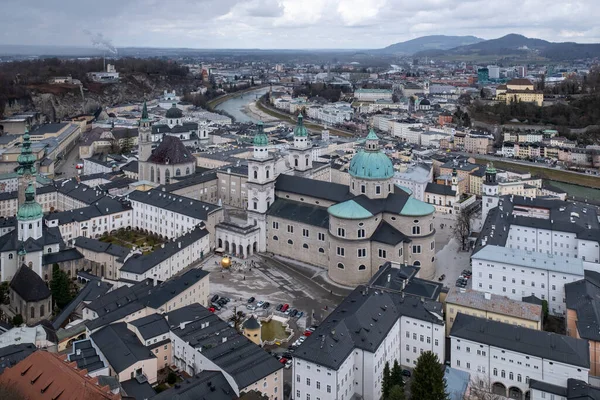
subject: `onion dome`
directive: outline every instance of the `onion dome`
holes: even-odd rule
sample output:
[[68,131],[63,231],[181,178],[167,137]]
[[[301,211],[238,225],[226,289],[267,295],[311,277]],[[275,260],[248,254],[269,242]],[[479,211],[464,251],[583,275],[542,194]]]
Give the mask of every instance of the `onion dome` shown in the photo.
[[40,219],[43,217],[43,210],[41,205],[35,201],[35,190],[32,183],[30,183],[25,191],[25,202],[22,204],[20,206],[17,213],[17,219],[20,221],[28,221]]
[[257,132],[255,135],[253,141],[253,145],[256,146],[268,146],[268,138],[266,134],[264,132],[264,127],[262,122],[257,123],[258,128]]
[[306,128],[303,123],[303,116],[300,112],[297,119],[297,123],[294,129],[294,136],[299,137],[304,137],[308,136],[308,132]]

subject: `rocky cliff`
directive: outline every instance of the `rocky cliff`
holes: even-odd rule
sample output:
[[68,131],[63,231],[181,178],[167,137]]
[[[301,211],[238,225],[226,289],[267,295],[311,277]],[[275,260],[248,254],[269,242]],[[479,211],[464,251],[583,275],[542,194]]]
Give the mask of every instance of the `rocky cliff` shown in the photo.
[[64,118],[87,113],[92,113],[99,109],[119,104],[155,99],[166,90],[176,90],[178,94],[195,89],[200,82],[191,78],[172,77],[140,74],[123,75],[119,83],[107,84],[85,83],[81,86],[77,85],[54,85],[48,84],[27,86],[27,96],[8,101],[4,108],[4,115],[10,115],[14,113],[30,111],[36,111],[44,114],[48,121],[57,121]]

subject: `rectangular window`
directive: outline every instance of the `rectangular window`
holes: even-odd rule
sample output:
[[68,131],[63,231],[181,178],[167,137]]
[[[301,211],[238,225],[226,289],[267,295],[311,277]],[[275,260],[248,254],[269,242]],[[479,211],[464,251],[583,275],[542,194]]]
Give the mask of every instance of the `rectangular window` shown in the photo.
[[345,229],[341,228],[338,228],[338,236],[341,237],[345,237]]
[[366,257],[366,249],[358,249],[357,252],[358,252],[358,256],[359,258],[363,258]]
[[321,241],[325,241],[325,234],[323,233],[318,233],[318,240]]
[[287,232],[289,233],[293,233],[293,227],[294,229],[293,225],[288,225],[287,228]]
[[342,256],[342,258],[345,254],[345,249],[341,247],[337,247],[337,254],[338,256]]
[[386,250],[380,249],[379,250],[379,258],[386,258]]
[[275,221],[273,221],[273,228],[275,229],[279,229],[279,223]]
[[421,246],[419,245],[414,245],[412,246],[413,254],[420,254],[421,252]]
[[303,237],[307,237],[307,238],[309,237],[309,233],[308,229],[303,229]]

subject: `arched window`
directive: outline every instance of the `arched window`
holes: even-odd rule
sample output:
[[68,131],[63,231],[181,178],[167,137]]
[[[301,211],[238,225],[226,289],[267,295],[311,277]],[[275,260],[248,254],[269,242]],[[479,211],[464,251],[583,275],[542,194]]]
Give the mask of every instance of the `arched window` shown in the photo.
[[319,253],[324,253],[324,249],[322,248],[320,248],[318,249]]
[[298,159],[293,160],[295,161],[295,167],[298,167]]
[[266,177],[268,180],[269,176],[269,172],[270,174],[269,170],[266,170]]
[[513,372],[509,372],[509,378],[510,380],[514,380],[514,374]]
[[47,251],[47,253],[51,253],[52,252],[52,248],[48,248]]
[[366,266],[364,265],[360,265],[358,269],[359,270],[366,270]]
[[150,170],[150,181],[153,182],[154,182],[155,179],[154,168],[155,167],[151,167]]
[[498,371],[497,368],[494,368],[493,371],[493,375],[496,376],[498,375]]
[[343,264],[342,263],[338,263],[337,267],[340,269],[344,269],[345,268]]
[[11,253],[9,253],[8,259],[11,260],[13,259],[13,254]]
[[518,382],[522,382],[522,378],[521,374],[518,374],[517,376],[517,380]]
[[45,307],[43,303],[40,307],[40,317],[43,317],[45,314]]
[[29,225],[29,229],[33,229],[33,224],[30,223]]
[[506,378],[506,374],[504,370],[501,371],[501,376],[502,378]]
[[303,246],[303,248],[308,249],[309,248],[308,244],[304,243]]
[[255,170],[253,173],[254,179],[258,179],[258,171]]
[[178,167],[175,172],[176,177],[177,176],[181,176],[181,171]]
[[189,175],[190,173],[190,169],[188,166],[186,169],[186,175]]
[[35,318],[35,309],[36,308],[32,307],[30,309],[30,316],[31,318]]
[[170,182],[170,171],[171,170],[167,169],[165,171],[165,184],[169,184]]
[[412,230],[413,235],[419,235],[420,233],[420,227],[418,226],[414,226],[413,225]]
[[308,166],[309,165],[309,161],[308,156],[305,161],[306,161],[306,166]]
[[293,241],[290,239],[288,239],[287,243],[291,245],[293,245]]
[[421,265],[420,261],[416,260],[418,261],[414,261],[413,264],[415,266],[419,266]]
[[276,236],[273,236],[273,240],[277,241],[278,240],[278,236],[274,235]]

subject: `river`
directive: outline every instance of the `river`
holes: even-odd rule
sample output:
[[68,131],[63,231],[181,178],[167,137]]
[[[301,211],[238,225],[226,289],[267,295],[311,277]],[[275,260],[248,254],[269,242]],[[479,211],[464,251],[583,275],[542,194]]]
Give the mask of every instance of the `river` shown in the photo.
[[600,204],[600,189],[596,189],[591,187],[582,186],[558,181],[550,180],[545,180],[549,184],[565,191],[566,191],[568,198],[571,199],[574,195],[579,201],[584,201],[586,200],[594,204]]
[[265,94],[270,88],[262,88],[253,91],[247,92],[240,96],[232,98],[216,106],[215,109],[219,111],[223,111],[234,118],[236,122],[240,122],[244,123],[249,122],[255,123],[260,122],[256,119],[251,117],[244,112],[245,108],[248,104],[253,102]]

